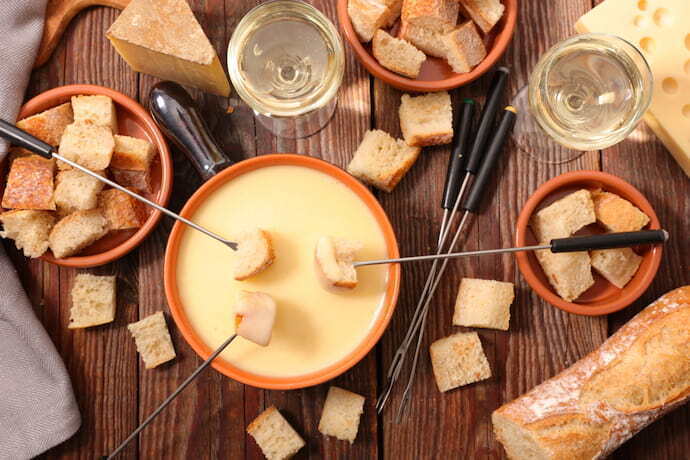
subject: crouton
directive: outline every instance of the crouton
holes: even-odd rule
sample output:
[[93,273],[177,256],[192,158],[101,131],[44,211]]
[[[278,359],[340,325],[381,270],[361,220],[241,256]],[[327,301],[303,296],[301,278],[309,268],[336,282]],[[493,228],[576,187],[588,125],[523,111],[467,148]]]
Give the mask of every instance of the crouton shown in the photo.
[[459,4],[463,12],[476,23],[485,34],[491,31],[491,30],[504,14],[505,6],[498,0],[459,0]]
[[459,73],[465,73],[469,72],[485,58],[487,53],[484,43],[472,21],[467,21],[460,26],[442,37],[445,45],[446,54],[445,56],[454,72]]
[[649,223],[649,217],[627,200],[613,193],[598,190],[591,193],[595,213],[597,222],[610,232],[620,232],[639,231]]
[[116,304],[116,276],[97,276],[85,273],[76,275],[71,292],[72,304],[70,310],[69,329],[86,328],[109,323],[115,320]]
[[456,301],[454,315],[452,321],[453,325],[508,330],[510,318],[510,308],[515,296],[513,283],[479,279],[463,278],[461,281]]
[[150,193],[152,191],[150,171],[136,171],[112,168],[109,170],[115,182],[127,188],[140,192]]
[[405,141],[408,145],[421,147],[426,146],[446,144],[451,142],[453,138],[453,115],[450,95],[445,91],[413,97],[407,94],[402,95],[399,111],[400,125]]
[[163,312],[159,311],[137,322],[129,324],[127,327],[135,340],[136,347],[144,362],[146,369],[151,369],[156,367],[175,358],[176,355],[165,319]]
[[446,45],[442,39],[443,33],[431,30],[424,27],[411,24],[403,21],[399,33],[399,38],[407,41],[423,52],[428,55],[446,59],[447,54]]
[[550,283],[560,297],[569,302],[574,301],[594,284],[594,279],[592,275],[590,259],[588,252],[554,253],[549,250],[536,251],[536,256],[542,268]]
[[270,234],[266,231],[257,228],[244,231],[238,235],[235,240],[238,244],[238,248],[235,255],[235,264],[233,272],[233,276],[235,280],[242,281],[259,274],[270,266],[273,262],[275,257]]
[[329,389],[318,427],[318,429],[322,434],[335,437],[338,439],[348,441],[352,444],[356,438],[365,400],[363,396],[340,388],[332,385]]
[[71,97],[72,106],[74,113],[74,121],[78,123],[87,123],[110,128],[112,133],[117,133],[118,128],[115,105],[110,97],[102,95],[79,95]]
[[421,152],[421,148],[408,146],[404,141],[395,139],[381,130],[366,131],[362,141],[347,168],[348,172],[359,179],[384,191],[391,192],[396,186],[415,162]]
[[71,124],[74,120],[72,108],[71,104],[68,102],[52,108],[40,113],[21,120],[17,121],[16,126],[52,146],[57,146],[67,125]]
[[415,25],[427,28],[427,29],[440,32],[448,32],[456,26],[459,12],[459,5],[457,0],[404,0],[401,16],[403,21]]
[[614,248],[616,249],[598,250],[592,251],[590,255],[592,267],[611,283],[620,289],[624,288],[633,277],[637,271],[643,259],[630,248]]
[[114,135],[115,144],[110,166],[113,168],[138,171],[145,171],[149,169],[152,160],[155,154],[154,146],[146,140],[122,135]]
[[247,433],[252,436],[260,448],[265,457],[269,460],[282,460],[291,458],[305,445],[304,441],[299,435],[282,416],[275,406],[271,406],[259,415],[247,428]]
[[391,22],[392,11],[383,3],[377,0],[348,0],[348,12],[353,28],[362,42],[367,42],[371,41],[376,31]]
[[486,379],[491,378],[491,371],[486,357],[483,351],[479,336],[475,331],[467,333],[458,333],[436,341],[430,345],[430,352],[433,371],[438,388],[442,393],[455,388]]
[[[98,194],[103,188],[104,184],[99,180],[78,170],[69,170],[61,171],[57,174],[55,193],[55,201],[58,211],[62,215],[66,215],[79,210],[87,210],[95,208],[98,204]],[[95,171],[99,174],[103,175],[104,171]]]
[[392,37],[383,30],[377,30],[374,36],[372,46],[373,53],[375,57],[382,66],[392,71],[411,78],[417,78],[421,69],[421,67],[426,58],[425,54],[406,41]]
[[531,219],[530,225],[536,238],[540,242],[548,243],[553,239],[570,237],[571,235],[587,225],[594,223],[596,220],[593,202],[589,190],[582,189],[564,197],[537,212]]
[[53,190],[54,184],[53,176],[55,167],[55,162],[35,155],[15,159],[11,165],[2,201],[2,207],[10,209],[56,210]]
[[67,216],[60,220],[52,229],[49,236],[50,247],[53,253],[56,258],[62,258],[72,256],[102,237],[107,233],[107,221],[99,209],[93,209],[92,210],[78,211]]
[[341,239],[334,239],[328,236],[322,236],[317,243],[315,253],[315,259],[318,275],[325,280],[328,285],[352,289],[356,287],[358,281],[356,269],[353,265],[356,251],[362,248],[361,242]]
[[143,203],[122,191],[115,189],[109,189],[101,192],[98,196],[98,205],[107,221],[109,230],[120,230],[140,228],[144,223],[147,216],[146,209]]
[[48,238],[51,230],[55,222],[55,218],[52,213],[47,211],[27,210],[14,210],[0,214],[0,221],[3,225],[3,229],[0,233],[0,236],[14,240],[16,248],[23,250],[25,256],[33,258],[37,258],[43,255],[49,246],[49,242]]
[[269,344],[271,337],[276,315],[276,303],[270,295],[259,292],[239,291],[234,311],[238,321],[236,325],[236,334],[252,342],[264,347]]
[[[75,123],[66,127],[65,131],[61,140],[59,148],[59,154],[65,158],[91,170],[104,170],[110,165],[115,143],[110,128],[86,123]],[[59,162],[60,169],[69,169],[70,167],[63,162]]]

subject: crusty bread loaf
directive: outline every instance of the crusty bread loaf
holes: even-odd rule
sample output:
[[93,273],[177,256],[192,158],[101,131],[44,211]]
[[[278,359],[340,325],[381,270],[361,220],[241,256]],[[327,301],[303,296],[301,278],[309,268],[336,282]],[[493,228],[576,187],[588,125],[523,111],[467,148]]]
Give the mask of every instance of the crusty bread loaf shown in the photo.
[[477,31],[475,25],[472,21],[467,21],[450,32],[442,36],[446,52],[445,56],[454,72],[459,73],[465,73],[469,72],[485,58],[487,53],[483,40]]
[[459,0],[462,11],[469,17],[481,28],[484,33],[488,33],[500,19],[503,16],[505,9],[504,5],[498,0]]
[[428,55],[446,59],[446,48],[442,38],[443,33],[431,30],[424,27],[408,23],[403,21],[398,36],[400,38],[409,42]]
[[115,318],[116,304],[116,276],[98,276],[86,273],[76,275],[71,292],[72,304],[70,310],[69,329],[87,328],[112,322]]
[[591,193],[597,222],[606,228],[609,232],[619,232],[636,231],[640,230],[649,223],[649,217],[627,200],[613,193],[598,190]]
[[444,91],[417,96],[413,97],[407,94],[402,94],[399,112],[400,125],[406,144],[419,147],[451,143],[453,136],[453,115],[450,95]]
[[401,16],[403,21],[415,25],[439,32],[448,32],[456,26],[459,12],[460,6],[457,0],[404,0]]
[[79,95],[71,97],[71,101],[74,114],[74,120],[78,123],[87,123],[107,127],[111,129],[112,133],[117,133],[118,127],[115,107],[114,103],[110,97],[103,95]]
[[426,55],[405,40],[394,38],[386,32],[380,29],[375,32],[372,44],[372,50],[374,56],[382,66],[396,73],[412,78],[417,78],[420,72],[422,64],[426,59]]
[[[79,210],[86,210],[95,208],[98,203],[98,195],[103,188],[103,182],[78,170],[70,170],[60,171],[57,176],[54,196],[58,211],[63,216]],[[104,176],[104,171],[94,171],[100,174]]]
[[363,396],[340,388],[335,386],[331,386],[328,392],[319,424],[317,429],[323,434],[353,443],[357,434],[365,400]]
[[176,354],[172,342],[167,326],[164,315],[162,311],[159,311],[137,322],[129,324],[127,327],[135,340],[136,347],[144,362],[146,369],[151,369],[175,358]]
[[306,444],[300,436],[280,413],[275,406],[271,406],[263,412],[247,427],[247,431],[254,439],[261,449],[262,452],[268,460],[283,460],[288,459],[295,455]]
[[647,425],[690,399],[690,285],[667,293],[636,316],[597,349],[558,375],[548,380],[517,399],[497,409],[492,415],[494,431],[510,457],[516,460],[592,459],[605,457]]
[[36,155],[17,158],[13,161],[8,174],[2,201],[2,207],[12,209],[55,210],[54,191],[54,176],[55,162]]
[[74,122],[72,105],[68,102],[18,121],[16,126],[43,141],[53,146],[57,146],[60,140],[66,126]]
[[110,166],[114,168],[139,171],[146,171],[150,166],[152,160],[155,154],[154,146],[146,140],[122,135],[114,135],[115,144]]
[[594,223],[596,220],[594,209],[594,204],[589,191],[585,189],[581,189],[566,196],[558,200],[534,214],[530,221],[530,225],[538,241],[547,243],[556,238],[567,238],[585,226]]
[[452,321],[453,325],[508,330],[510,318],[510,308],[515,296],[513,283],[482,279],[462,278],[455,305],[454,315]]
[[[59,146],[59,154],[65,158],[92,170],[104,170],[109,166],[112,156],[115,144],[111,129],[103,126],[87,123],[78,123],[76,122],[66,127]],[[68,165],[62,162],[58,162],[60,169],[71,169]]]
[[611,283],[621,289],[631,280],[637,271],[643,259],[642,257],[638,255],[630,248],[614,248],[616,249],[595,250],[590,253],[592,267]]
[[55,221],[54,213],[48,211],[28,210],[13,210],[0,214],[0,221],[3,225],[3,229],[0,233],[0,236],[14,240],[17,248],[22,249],[25,256],[33,258],[37,258],[43,255],[49,246],[49,242],[48,238]]
[[362,42],[367,42],[371,41],[376,31],[385,26],[390,22],[392,14],[390,9],[385,4],[378,0],[348,0],[348,12],[353,28]]
[[275,256],[270,235],[267,231],[257,228],[244,230],[236,236],[235,240],[238,244],[238,248],[235,254],[235,264],[233,270],[233,276],[235,280],[242,281],[259,274],[266,269],[273,263]]

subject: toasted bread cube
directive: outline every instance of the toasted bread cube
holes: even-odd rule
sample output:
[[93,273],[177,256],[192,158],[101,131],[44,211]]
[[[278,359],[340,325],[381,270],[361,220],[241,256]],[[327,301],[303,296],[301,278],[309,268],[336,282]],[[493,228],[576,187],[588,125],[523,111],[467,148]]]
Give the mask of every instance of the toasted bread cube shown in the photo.
[[594,205],[594,210],[597,222],[603,226],[610,232],[620,232],[639,231],[648,224],[650,220],[648,216],[627,200],[613,193],[598,190],[591,193]]
[[113,154],[110,166],[113,168],[138,171],[145,171],[149,169],[152,160],[155,154],[154,146],[146,140],[122,135],[114,135],[115,145]]
[[102,237],[107,233],[107,221],[99,209],[93,209],[92,210],[80,211],[75,212],[60,220],[53,228],[49,236],[50,247],[53,253],[56,258],[62,258],[72,256]]
[[498,0],[459,0],[460,6],[464,13],[476,23],[485,34],[491,31],[491,30],[504,14],[505,6]]
[[407,94],[403,94],[399,110],[400,126],[406,143],[411,146],[426,146],[446,144],[451,142],[453,137],[453,116],[450,95],[444,91],[413,97]]
[[304,441],[279,412],[275,406],[271,406],[259,415],[247,428],[247,433],[252,436],[260,448],[265,457],[269,460],[282,460],[291,458],[305,445]]
[[2,207],[10,209],[55,210],[55,204],[53,191],[54,183],[53,177],[55,166],[55,162],[35,155],[15,159],[11,165],[2,201]]
[[591,198],[591,194],[588,190],[582,189],[564,197],[537,212],[530,221],[530,225],[538,241],[548,243],[553,239],[570,237],[571,235],[587,225],[594,223],[596,220],[594,209],[594,204]]
[[587,252],[558,253],[554,253],[549,250],[536,251],[536,256],[542,268],[550,283],[560,297],[569,302],[573,301],[590,288],[594,283],[594,279],[592,275],[590,257]]
[[388,18],[384,26],[389,27],[393,25],[399,17],[400,17],[403,3],[403,0],[378,0],[387,6],[388,10]]
[[404,141],[395,139],[381,130],[366,131],[362,141],[347,168],[348,172],[359,179],[384,191],[391,192],[415,162],[421,152],[421,148],[408,146]]
[[237,319],[236,330],[237,335],[264,347],[269,344],[271,337],[276,315],[276,303],[270,295],[261,292],[239,291],[234,310]]
[[16,159],[36,155],[31,152],[23,148],[12,146],[8,150],[8,164],[10,164]]
[[115,320],[116,302],[116,276],[97,276],[85,273],[76,275],[71,292],[72,305],[70,311],[69,329],[85,328],[109,323]]
[[399,32],[398,37],[409,42],[427,55],[443,58],[447,58],[447,52],[445,44],[442,39],[443,33],[435,31],[403,21]]
[[67,125],[73,123],[74,118],[71,104],[68,102],[52,108],[40,113],[21,120],[17,121],[16,126],[43,141],[55,147],[59,144],[63,133]]
[[144,362],[146,369],[151,369],[156,367],[175,358],[176,355],[165,319],[163,312],[159,311],[137,322],[129,324],[127,327],[135,340],[136,347]]
[[510,318],[510,308],[515,296],[513,283],[479,279],[462,278],[455,306],[454,316],[452,321],[454,325],[472,327],[477,327],[504,330],[508,330]]
[[457,0],[404,0],[401,16],[403,21],[435,31],[442,32],[447,32],[456,26],[460,7]]
[[376,31],[390,23],[394,13],[383,2],[376,0],[348,0],[348,12],[353,28],[362,42],[367,42],[371,41]]
[[356,438],[365,400],[366,399],[362,396],[335,386],[331,386],[328,392],[319,424],[318,429],[322,434],[335,437],[338,439],[348,441],[352,444]]
[[55,218],[52,213],[47,211],[27,210],[14,210],[0,214],[0,221],[3,225],[3,229],[0,233],[0,236],[14,240],[17,248],[22,249],[25,256],[33,258],[37,258],[43,255],[49,246],[48,236],[55,223]]
[[465,385],[490,378],[491,372],[487,359],[483,351],[479,336],[475,331],[467,333],[458,333],[436,341],[430,347],[430,352],[433,371],[438,388],[443,392]]
[[485,58],[487,54],[484,43],[475,26],[472,21],[467,21],[457,28],[442,37],[446,50],[446,58],[453,71],[457,73],[465,73],[469,72]]
[[383,30],[377,30],[374,36],[372,46],[373,53],[375,57],[382,66],[392,71],[411,78],[417,78],[420,72],[422,64],[426,59],[426,55],[406,41],[392,37]]
[[355,254],[362,246],[361,242],[342,239],[334,239],[328,236],[319,237],[316,247],[315,254],[315,260],[317,269],[317,273],[328,285],[352,289],[356,287],[357,283],[357,273],[354,265]]
[[74,113],[74,120],[78,123],[87,123],[110,128],[112,133],[117,133],[118,129],[117,119],[115,105],[110,97],[102,95],[80,95],[71,97],[72,106]]
[[[66,127],[60,143],[59,150],[59,154],[67,159],[77,163],[80,165],[92,170],[104,170],[109,166],[115,145],[112,131],[107,127],[85,123],[74,123]],[[61,161],[59,164],[60,169],[69,169],[70,167]]]
[[591,261],[592,267],[611,283],[620,289],[624,288],[633,277],[637,271],[643,259],[630,248],[614,248],[616,249],[597,250],[591,251]]
[[101,192],[98,196],[98,205],[107,221],[109,230],[120,230],[140,228],[144,223],[147,217],[145,205],[138,200],[119,190],[115,189],[109,189]]
[[273,262],[275,257],[270,234],[266,231],[256,228],[244,231],[237,235],[235,240],[238,244],[238,248],[236,252],[236,260],[233,272],[233,276],[235,280],[242,281],[259,274],[270,266]]
[[[55,200],[58,210],[61,215],[66,215],[79,210],[86,210],[95,208],[98,204],[98,195],[103,188],[104,184],[99,180],[78,170],[69,170],[61,171],[57,174],[55,193]],[[104,171],[95,171],[99,174],[103,175]]]
[[113,168],[109,169],[109,170],[115,182],[127,188],[133,189],[138,192],[144,192],[148,193],[152,192],[150,171],[136,171]]

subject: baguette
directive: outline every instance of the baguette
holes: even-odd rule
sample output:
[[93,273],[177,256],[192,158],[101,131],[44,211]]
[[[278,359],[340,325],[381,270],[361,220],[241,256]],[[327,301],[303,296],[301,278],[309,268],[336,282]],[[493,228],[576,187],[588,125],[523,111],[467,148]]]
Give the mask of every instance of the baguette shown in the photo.
[[638,432],[658,418],[690,399],[690,285],[667,293],[636,316],[597,349],[558,375],[548,380],[517,399],[497,409],[491,416],[496,435],[511,459],[588,459],[605,457]]

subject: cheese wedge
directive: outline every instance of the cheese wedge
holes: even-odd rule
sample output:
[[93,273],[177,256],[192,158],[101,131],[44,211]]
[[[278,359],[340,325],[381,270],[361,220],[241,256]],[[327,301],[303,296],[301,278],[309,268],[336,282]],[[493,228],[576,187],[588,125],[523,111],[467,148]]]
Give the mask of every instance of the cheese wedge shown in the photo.
[[230,92],[230,85],[215,50],[185,0],[132,0],[109,29],[106,35],[117,51],[134,70],[197,88],[216,95],[227,97]]
[[622,37],[640,48],[651,66],[654,77],[654,86],[652,102],[650,108],[645,116],[645,121],[670,151],[688,176],[690,176],[690,137],[688,133],[690,122],[690,30],[687,23],[690,16],[690,2],[686,0],[658,0],[639,2],[628,0],[607,0],[579,19],[575,26],[576,30],[581,33],[592,32],[612,34]]

